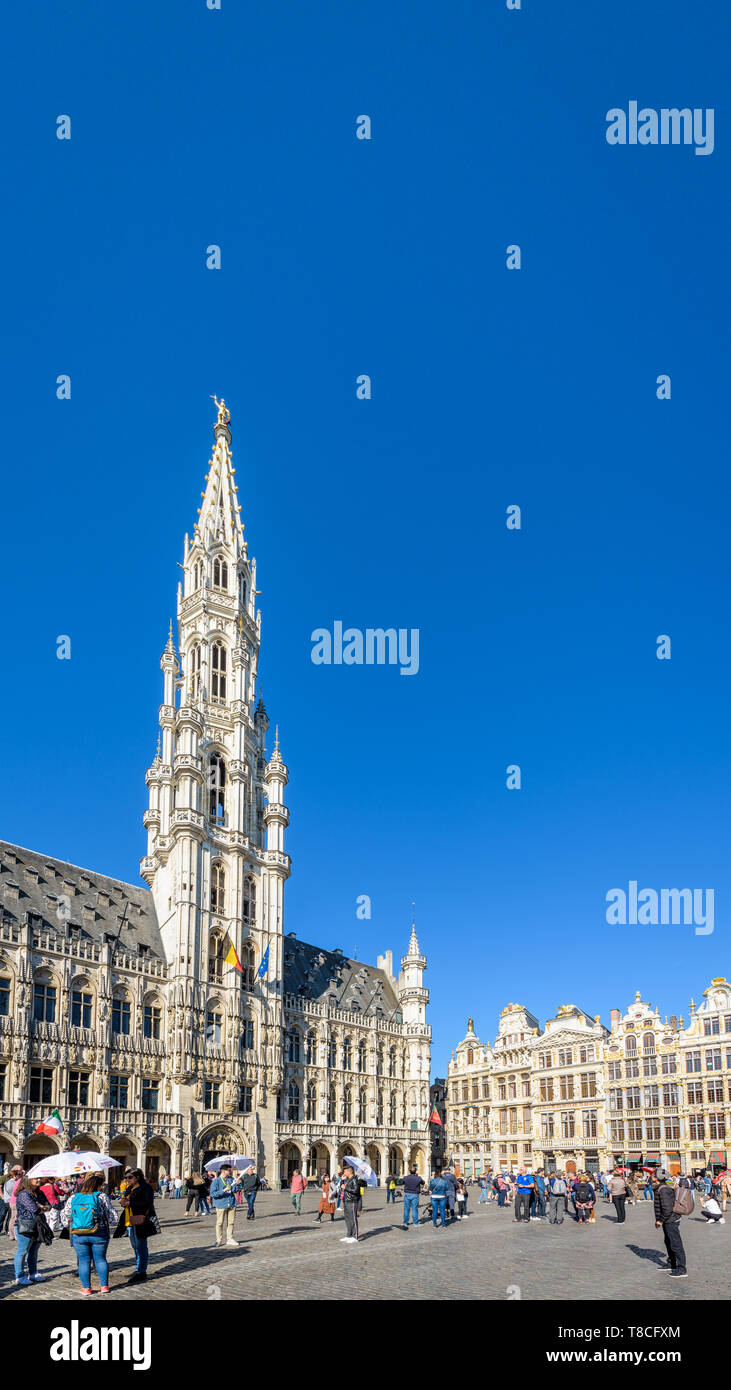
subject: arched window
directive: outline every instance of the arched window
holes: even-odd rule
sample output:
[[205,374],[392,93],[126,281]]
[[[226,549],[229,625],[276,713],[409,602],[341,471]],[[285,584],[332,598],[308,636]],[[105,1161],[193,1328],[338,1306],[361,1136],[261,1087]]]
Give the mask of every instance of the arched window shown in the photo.
[[384,1121],[384,1094],[382,1090],[379,1090],[377,1094],[377,1114],[376,1119],[377,1125],[383,1125]]
[[241,1049],[249,1051],[254,1049],[255,1045],[255,1024],[252,1018],[245,1015],[242,1020],[242,1029],[240,1043]]
[[309,1121],[317,1121],[317,1083],[313,1081],[307,1085],[306,1110],[306,1119]]
[[192,570],[192,588],[191,592],[195,592],[201,585],[202,573],[201,561],[196,561]]
[[241,986],[243,989],[250,990],[254,989],[255,976],[255,949],[252,942],[247,941],[242,944],[241,959],[242,972],[241,977]]
[[227,656],[225,647],[221,641],[217,640],[212,643],[211,654],[211,698],[213,702],[224,703],[226,698],[226,682]]
[[648,1032],[643,1035],[643,1050],[644,1054],[654,1054],[655,1050],[655,1037],[653,1033]]
[[366,1046],[365,1041],[361,1040],[358,1045],[357,1054],[357,1070],[361,1073],[365,1073],[366,1069]]
[[396,1075],[396,1049],[393,1045],[389,1050],[389,1076],[394,1079]]
[[215,557],[213,564],[213,587],[226,590],[228,589],[228,566],[226,561],[220,557]]
[[33,1017],[35,1021],[52,1023],[56,1022],[57,996],[57,987],[49,970],[40,970],[34,978],[33,1007]]
[[211,890],[210,901],[211,911],[218,914],[223,914],[224,910],[225,892],[225,870],[223,864],[219,863],[213,863],[211,875]]
[[335,1038],[330,1038],[328,1045],[328,1067],[335,1070],[337,1066],[337,1046]]
[[0,1017],[9,1017],[11,1012],[12,977],[6,973],[0,973]]
[[93,997],[91,987],[88,980],[83,977],[73,981],[71,993],[71,1022],[73,1026],[88,1028],[93,1027]]
[[206,1014],[206,1040],[208,1044],[220,1045],[223,1040],[223,1020],[222,1007],[219,1001],[215,1000],[209,1003]]
[[247,925],[254,925],[256,920],[256,885],[255,880],[252,875],[247,875],[244,881],[243,888],[242,914],[243,920]]
[[300,1115],[300,1090],[299,1085],[294,1081],[290,1081],[288,1089],[288,1121],[299,1121]]
[[143,1037],[152,1040],[160,1040],[162,1036],[162,1005],[160,999],[155,995],[148,995],[143,1001]]
[[305,1060],[307,1065],[316,1065],[317,1061],[317,1045],[316,1034],[314,1030],[310,1030],[306,1035],[305,1054]]
[[114,991],[112,999],[112,1034],[126,1036],[131,1033],[131,1001],[124,987],[117,987]]
[[201,654],[202,650],[200,642],[195,642],[190,650],[189,657],[189,679],[188,684],[193,699],[199,699],[201,691]]
[[376,1059],[376,1074],[380,1076],[383,1074],[383,1048],[379,1047],[377,1050]]
[[349,1037],[345,1037],[343,1044],[343,1060],[342,1064],[343,1070],[352,1070],[352,1039]]
[[366,1124],[367,1106],[367,1094],[365,1089],[361,1089],[359,1092],[358,1103],[358,1123],[362,1124]]
[[467,1057],[466,1061],[468,1066],[472,1066],[474,1061],[474,1051],[471,1047],[467,1051]]
[[396,1093],[392,1092],[390,1096],[389,1105],[389,1123],[392,1127],[396,1125],[396,1120],[397,1098]]
[[242,573],[239,577],[239,597],[240,607],[245,610],[247,609],[248,591],[246,575]]
[[225,816],[225,796],[226,770],[223,758],[219,754],[215,754],[210,758],[209,769],[209,819],[217,823],[222,823]]
[[334,1123],[336,1115],[336,1093],[334,1085],[331,1085],[328,1092],[327,1119],[329,1123]]
[[223,936],[220,932],[214,931],[209,935],[208,979],[212,982],[220,982],[223,977]]
[[343,1120],[347,1123],[352,1123],[352,1090],[350,1086],[346,1086],[344,1090],[343,1099]]
[[291,1030],[286,1037],[286,1058],[289,1063],[299,1063],[300,1059],[300,1038],[299,1033],[295,1030]]
[[625,1048],[626,1057],[632,1056],[633,1057],[637,1055],[637,1039],[632,1033],[626,1037]]

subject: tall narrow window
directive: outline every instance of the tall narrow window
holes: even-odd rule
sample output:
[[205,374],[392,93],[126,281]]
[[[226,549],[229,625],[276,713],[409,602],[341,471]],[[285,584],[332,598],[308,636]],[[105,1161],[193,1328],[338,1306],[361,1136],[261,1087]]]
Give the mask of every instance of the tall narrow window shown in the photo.
[[189,659],[189,673],[188,686],[193,699],[199,699],[201,691],[201,647],[200,643],[194,643],[190,650]]
[[224,703],[226,698],[226,681],[227,659],[226,649],[221,641],[215,641],[212,646],[211,653],[211,700],[218,703]]
[[240,982],[243,989],[250,990],[254,989],[255,973],[255,950],[252,942],[243,942],[241,953],[241,964],[242,970]]
[[202,572],[201,561],[196,561],[192,570],[192,592],[194,592],[201,586]]
[[292,1081],[289,1085],[288,1090],[288,1121],[299,1121],[300,1099],[300,1089],[296,1082]]
[[228,566],[226,561],[219,557],[215,557],[213,565],[213,587],[226,590],[228,589]]
[[343,1070],[352,1070],[352,1041],[350,1037],[345,1037],[343,1044]]
[[217,863],[213,865],[211,879],[211,911],[220,914],[224,913],[225,877],[225,870],[223,864]]
[[256,918],[256,886],[254,878],[248,874],[244,881],[243,890],[242,915],[244,922],[250,925],[254,925]]
[[208,980],[216,982],[222,980],[223,974],[223,938],[220,933],[214,932],[209,936]]
[[307,1094],[306,1119],[309,1121],[316,1121],[317,1117],[317,1084],[315,1081],[308,1083]]
[[343,1105],[343,1118],[344,1122],[348,1123],[352,1122],[352,1090],[350,1086],[346,1086],[344,1090]]
[[239,579],[240,588],[239,593],[240,606],[245,612],[247,608],[248,590],[246,577],[244,574],[240,574]]
[[358,1103],[358,1123],[362,1124],[366,1124],[367,1104],[367,1092],[362,1088],[359,1092]]
[[220,755],[216,754],[211,758],[209,766],[209,817],[211,821],[222,823],[225,815],[225,792],[226,772],[224,760]]

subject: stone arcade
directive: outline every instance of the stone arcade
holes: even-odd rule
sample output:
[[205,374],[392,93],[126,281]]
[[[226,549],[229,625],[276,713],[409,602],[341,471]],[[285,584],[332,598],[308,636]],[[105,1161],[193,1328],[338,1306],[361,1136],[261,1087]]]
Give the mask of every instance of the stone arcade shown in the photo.
[[[300,941],[284,928],[284,890],[291,864],[283,844],[289,816],[283,799],[289,776],[276,738],[267,754],[268,719],[257,683],[261,628],[255,560],[249,558],[237,497],[228,410],[219,402],[214,446],[197,523],[184,544],[183,578],[178,587],[176,650],[171,629],[161,660],[164,683],[157,754],[148,770],[147,851],[140,870],[151,891],[0,841],[0,1162],[68,1146],[100,1149],[140,1165],[154,1178],[160,1169],[183,1174],[219,1152],[251,1152],[273,1185],[299,1164],[310,1174],[333,1167],[347,1151],[367,1155],[376,1171],[401,1170],[413,1158],[426,1168],[431,1033],[426,1021],[425,962],[414,929],[397,975],[390,950],[373,967]],[[38,1121],[57,1106],[66,1129],[59,1140],[34,1134]]]

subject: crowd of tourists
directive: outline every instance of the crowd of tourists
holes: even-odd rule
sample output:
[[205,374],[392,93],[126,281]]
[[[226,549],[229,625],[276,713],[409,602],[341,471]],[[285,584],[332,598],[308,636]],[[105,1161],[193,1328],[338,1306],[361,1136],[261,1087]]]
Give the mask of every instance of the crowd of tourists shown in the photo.
[[[193,1219],[215,1215],[215,1248],[236,1247],[234,1220],[237,1208],[246,1206],[246,1219],[254,1221],[257,1194],[266,1185],[252,1164],[240,1172],[224,1159],[214,1174],[206,1170],[177,1179],[162,1174],[154,1188],[138,1167],[87,1173],[64,1179],[29,1177],[19,1165],[7,1166],[0,1179],[0,1233],[15,1242],[14,1275],[16,1285],[26,1287],[44,1279],[37,1266],[41,1246],[68,1239],[76,1257],[82,1297],[92,1294],[92,1269],[97,1274],[100,1295],[109,1293],[109,1239],[127,1237],[134,1267],[126,1282],[138,1284],[148,1279],[148,1241],[161,1230],[154,1197],[187,1199],[183,1216]],[[619,1167],[605,1172],[572,1173],[522,1167],[516,1172],[487,1172],[467,1180],[450,1166],[435,1169],[427,1180],[413,1164],[403,1178],[389,1172],[383,1181],[387,1205],[403,1200],[402,1230],[419,1229],[429,1222],[439,1230],[469,1218],[468,1205],[476,1187],[478,1203],[511,1210],[516,1223],[546,1222],[557,1227],[567,1218],[586,1228],[596,1222],[598,1202],[614,1208],[616,1225],[625,1225],[627,1207],[652,1200],[656,1227],[662,1230],[671,1275],[687,1278],[686,1256],[680,1233],[681,1218],[692,1214],[697,1199],[708,1226],[723,1225],[731,1188],[731,1173],[673,1177],[660,1166],[640,1172]],[[355,1245],[361,1238],[359,1225],[367,1183],[362,1164],[345,1158],[334,1174],[324,1173],[316,1183],[319,1195],[314,1221],[332,1223],[341,1212],[346,1230],[342,1242]],[[298,1217],[309,1181],[296,1166],[289,1177],[290,1206]]]

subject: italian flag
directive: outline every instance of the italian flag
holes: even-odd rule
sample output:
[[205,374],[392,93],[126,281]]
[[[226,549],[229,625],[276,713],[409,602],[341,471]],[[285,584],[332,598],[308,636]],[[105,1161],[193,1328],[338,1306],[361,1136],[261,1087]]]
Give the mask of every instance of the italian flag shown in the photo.
[[441,1119],[437,1110],[435,1105],[429,1118],[429,1123],[434,1123],[438,1124],[443,1127],[443,1123]]
[[42,1121],[36,1128],[35,1133],[44,1134],[54,1136],[63,1133],[63,1124],[61,1118],[57,1109],[54,1109],[48,1117]]

